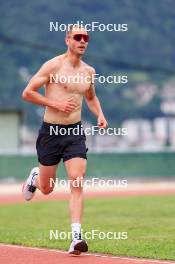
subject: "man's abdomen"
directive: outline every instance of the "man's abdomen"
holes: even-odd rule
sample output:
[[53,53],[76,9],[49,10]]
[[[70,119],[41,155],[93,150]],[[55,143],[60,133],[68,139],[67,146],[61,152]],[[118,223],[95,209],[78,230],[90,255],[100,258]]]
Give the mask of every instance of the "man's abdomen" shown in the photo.
[[69,114],[49,108],[50,107],[46,107],[44,117],[44,121],[48,123],[57,124],[65,124],[65,125],[69,124],[73,124],[79,122],[81,119],[81,109],[78,109]]

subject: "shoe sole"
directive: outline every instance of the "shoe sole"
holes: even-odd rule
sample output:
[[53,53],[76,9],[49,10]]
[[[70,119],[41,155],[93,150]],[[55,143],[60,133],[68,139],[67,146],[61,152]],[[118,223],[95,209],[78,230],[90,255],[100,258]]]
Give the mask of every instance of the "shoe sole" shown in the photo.
[[24,192],[24,189],[26,185],[26,182],[24,182],[22,186],[22,193],[24,200],[28,202],[29,201],[34,197],[34,194],[31,198],[27,199],[26,199]]
[[79,250],[75,250],[70,252],[69,253],[69,254],[78,255],[82,254],[81,253]]
[[[32,176],[31,180],[31,184],[34,176],[35,177],[38,175],[39,171],[38,167],[36,167],[32,169],[26,181],[23,183],[22,188],[22,192],[24,200],[29,201],[32,199],[33,199],[34,195],[35,195],[36,187],[35,187],[31,185],[29,185],[30,190],[25,190],[25,188],[26,188],[28,184],[27,182],[30,176],[31,178]],[[26,195],[25,191],[30,191],[32,193],[31,196],[27,197],[27,200],[25,196]]]

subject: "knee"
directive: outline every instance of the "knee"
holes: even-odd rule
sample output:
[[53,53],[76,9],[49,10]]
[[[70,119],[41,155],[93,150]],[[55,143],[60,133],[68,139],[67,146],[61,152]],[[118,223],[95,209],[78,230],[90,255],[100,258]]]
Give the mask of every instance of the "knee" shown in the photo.
[[69,177],[72,181],[77,180],[78,181],[79,180],[83,180],[83,179],[85,175],[85,170],[80,170],[82,171],[75,171],[70,173]]
[[52,187],[45,185],[46,186],[41,186],[40,191],[45,195],[47,195],[53,191],[53,187]]
[[77,172],[79,173],[74,172],[73,174],[72,172],[70,176],[69,174],[72,190],[72,191],[74,190],[78,191],[82,191],[83,187],[83,182],[84,174],[86,173],[81,173]]

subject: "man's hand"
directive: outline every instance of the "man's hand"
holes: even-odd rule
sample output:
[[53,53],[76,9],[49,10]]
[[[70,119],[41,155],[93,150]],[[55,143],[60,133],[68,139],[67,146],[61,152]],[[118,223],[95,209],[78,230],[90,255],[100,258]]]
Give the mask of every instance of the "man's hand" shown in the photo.
[[71,113],[77,106],[73,97],[72,97],[68,99],[63,101],[58,102],[56,101],[57,102],[54,101],[51,106],[52,107],[57,110],[61,111],[65,113]]
[[105,128],[109,125],[108,124],[103,114],[99,115],[97,120],[99,128]]

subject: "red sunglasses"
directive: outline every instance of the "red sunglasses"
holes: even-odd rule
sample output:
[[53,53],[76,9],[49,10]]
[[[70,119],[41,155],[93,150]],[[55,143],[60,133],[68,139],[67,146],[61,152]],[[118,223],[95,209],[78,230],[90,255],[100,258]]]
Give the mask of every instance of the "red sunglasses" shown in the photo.
[[84,42],[89,42],[89,35],[83,34],[75,34],[74,36],[73,34],[73,39],[76,41],[80,42],[83,37]]

